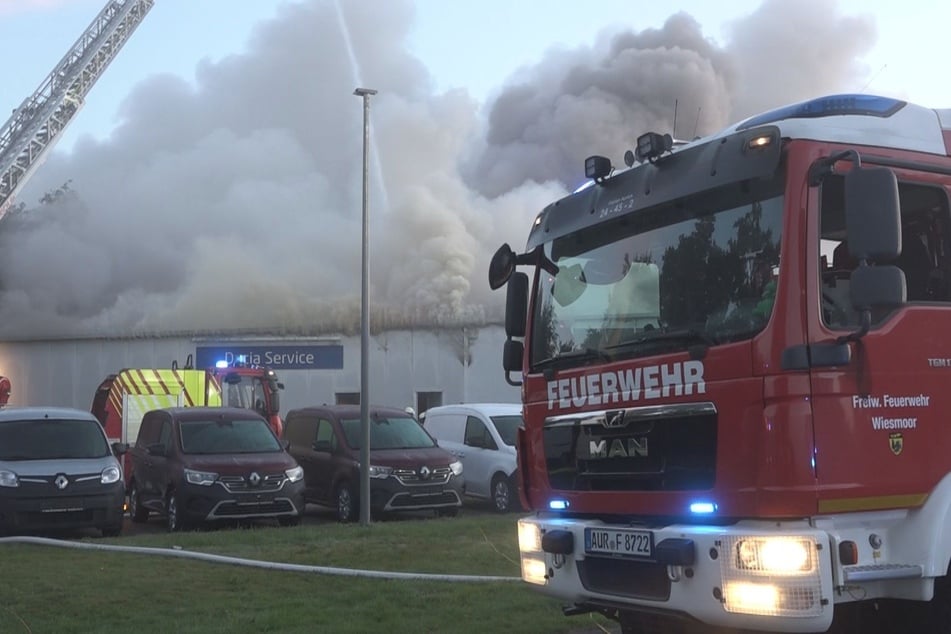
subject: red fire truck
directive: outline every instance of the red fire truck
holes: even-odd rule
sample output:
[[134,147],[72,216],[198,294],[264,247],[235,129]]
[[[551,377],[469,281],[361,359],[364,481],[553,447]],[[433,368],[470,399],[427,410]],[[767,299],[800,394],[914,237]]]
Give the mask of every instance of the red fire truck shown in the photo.
[[895,99],[860,94],[822,97],[755,116],[712,136],[681,144],[665,134],[644,133],[617,172],[607,158],[592,155],[585,163],[587,186],[545,208],[534,221],[523,254],[503,244],[489,266],[490,287],[507,287],[503,366],[508,382],[521,386],[525,424],[518,438],[522,501],[533,513],[518,522],[522,578],[563,603],[566,614],[599,612],[619,621],[624,633],[719,627],[779,632],[824,632],[843,615],[880,607],[876,621],[900,614],[899,632],[951,632],[951,339],[940,324],[951,324],[951,110],[933,110]]
[[170,368],[129,368],[106,377],[96,390],[91,411],[103,425],[110,441],[134,443],[144,414],[151,409],[179,406],[227,406],[253,409],[267,419],[275,433],[280,437],[283,429],[280,413],[279,391],[285,386],[277,380],[275,372],[268,368],[247,364],[240,358],[231,363],[218,363],[215,368],[195,369],[190,355],[181,369],[175,361]]

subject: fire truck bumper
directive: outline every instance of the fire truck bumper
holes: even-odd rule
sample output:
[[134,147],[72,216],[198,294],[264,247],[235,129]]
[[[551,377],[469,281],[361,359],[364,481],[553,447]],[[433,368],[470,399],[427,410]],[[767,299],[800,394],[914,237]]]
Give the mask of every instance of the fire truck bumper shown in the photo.
[[802,522],[742,522],[728,526],[701,526],[689,525],[643,526],[608,524],[598,521],[536,515],[520,519],[518,526],[522,578],[546,594],[562,600],[569,609],[613,609],[667,613],[713,625],[766,631],[795,632],[825,631],[831,625],[833,612],[833,582],[829,535]]

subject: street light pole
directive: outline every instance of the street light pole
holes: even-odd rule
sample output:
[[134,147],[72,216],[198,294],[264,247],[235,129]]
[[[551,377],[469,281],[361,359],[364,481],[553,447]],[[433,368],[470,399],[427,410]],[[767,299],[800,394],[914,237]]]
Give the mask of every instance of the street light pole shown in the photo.
[[360,471],[360,524],[368,527],[370,523],[370,479],[369,475],[370,455],[369,388],[369,339],[370,335],[369,320],[369,224],[368,209],[369,187],[368,175],[369,169],[369,97],[378,93],[375,89],[357,88],[353,93],[363,99],[363,181],[362,204],[362,281],[361,304],[361,391],[360,395],[361,427]]

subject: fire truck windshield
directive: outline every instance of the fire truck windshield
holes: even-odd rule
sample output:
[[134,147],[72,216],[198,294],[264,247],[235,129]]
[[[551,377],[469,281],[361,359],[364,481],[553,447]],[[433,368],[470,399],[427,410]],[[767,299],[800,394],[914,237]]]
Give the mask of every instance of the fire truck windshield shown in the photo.
[[266,402],[264,388],[261,379],[251,376],[234,374],[231,380],[225,382],[223,386],[223,405],[248,409],[253,409],[266,416],[265,406]]
[[771,314],[778,275],[783,202],[780,184],[773,181],[757,191],[735,185],[693,200],[686,200],[596,224],[545,244],[545,255],[559,267],[556,275],[541,270],[535,298],[531,354],[533,368],[580,365],[612,358],[647,355],[750,338],[764,328]]

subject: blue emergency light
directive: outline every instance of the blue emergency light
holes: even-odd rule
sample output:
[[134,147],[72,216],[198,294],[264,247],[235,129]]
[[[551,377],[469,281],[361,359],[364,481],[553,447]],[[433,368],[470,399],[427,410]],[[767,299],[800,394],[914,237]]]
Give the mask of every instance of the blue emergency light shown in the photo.
[[709,515],[715,513],[717,509],[717,505],[715,503],[707,501],[697,502],[691,503],[689,508],[692,513],[698,515]]
[[776,109],[751,118],[737,126],[737,130],[743,130],[785,119],[802,118],[815,118],[840,115],[860,115],[882,117],[889,117],[905,106],[907,102],[892,98],[861,94],[842,94],[823,97]]
[[554,499],[549,501],[549,509],[557,511],[562,511],[567,509],[569,505],[567,500],[561,499]]

